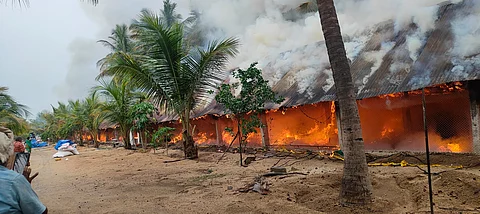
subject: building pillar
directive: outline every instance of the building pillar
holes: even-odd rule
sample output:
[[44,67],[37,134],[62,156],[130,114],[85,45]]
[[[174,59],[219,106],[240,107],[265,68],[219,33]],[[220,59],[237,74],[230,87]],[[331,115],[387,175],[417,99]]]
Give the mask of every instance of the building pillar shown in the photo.
[[335,108],[335,115],[336,123],[338,131],[338,139],[340,148],[343,152],[343,140],[342,135],[341,120],[340,109],[338,101],[336,101],[334,102]]
[[267,148],[270,146],[269,137],[268,127],[267,116],[265,112],[264,112],[260,114],[260,119],[263,126],[260,129],[261,134],[262,138],[262,146],[263,148]]
[[475,81],[470,81],[467,83],[469,92],[470,104],[470,111],[472,128],[472,132],[473,152],[476,154],[480,154],[480,81],[478,80],[473,80]]
[[222,141],[221,140],[220,129],[219,131],[218,120],[219,118],[213,115],[212,116],[213,121],[214,119],[216,134],[216,141],[217,145],[220,145]]

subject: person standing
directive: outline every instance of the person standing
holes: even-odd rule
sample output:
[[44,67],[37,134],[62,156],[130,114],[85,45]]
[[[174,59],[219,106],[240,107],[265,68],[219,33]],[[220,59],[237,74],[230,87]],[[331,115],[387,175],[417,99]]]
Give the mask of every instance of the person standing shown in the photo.
[[14,154],[13,133],[6,128],[0,127],[0,214],[19,214],[23,213],[42,214],[47,214],[48,210],[46,206],[41,203],[37,195],[32,188],[30,183],[38,174],[30,177],[31,170],[27,167],[25,169],[22,176],[7,167],[11,160],[15,158]]
[[17,137],[16,139],[15,137],[14,148],[14,152],[17,153],[24,153],[25,151],[25,146],[23,142],[23,139],[21,137]]
[[30,138],[31,137],[27,137],[26,141],[25,142],[25,148],[26,152],[31,153],[32,145]]

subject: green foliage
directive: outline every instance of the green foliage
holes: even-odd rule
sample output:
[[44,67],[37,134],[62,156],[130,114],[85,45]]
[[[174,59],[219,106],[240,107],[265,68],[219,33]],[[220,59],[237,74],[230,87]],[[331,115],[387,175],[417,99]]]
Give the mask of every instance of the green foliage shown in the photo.
[[[256,128],[262,127],[262,124],[259,115],[263,110],[266,103],[270,102],[279,104],[285,99],[276,97],[276,95],[268,84],[268,81],[264,80],[261,74],[261,70],[255,67],[257,63],[254,63],[246,70],[239,69],[232,75],[240,81],[231,85],[227,84],[221,84],[218,94],[214,98],[227,109],[227,113],[232,114],[237,119],[239,128],[243,137],[241,141],[245,143],[247,134],[256,132]],[[235,94],[233,93],[241,86],[239,94]]]
[[166,127],[160,127],[155,133],[154,131],[152,142],[149,144],[152,146],[156,149],[162,142],[163,141],[165,142],[163,143],[168,143],[173,134],[172,133],[175,129],[176,128]]
[[133,86],[129,82],[124,79],[114,79],[110,81],[101,80],[100,85],[93,88],[94,93],[98,93],[105,99],[105,103],[103,104],[101,109],[105,114],[105,119],[111,122],[119,124],[121,134],[125,142],[126,148],[130,148],[128,134],[133,125],[133,121],[131,118],[131,112],[135,103],[139,100],[139,94],[133,91]]
[[137,104],[136,104],[132,107],[131,114],[131,118],[130,118],[134,124],[133,128],[136,130],[141,131],[145,130],[147,126],[150,122],[153,117],[153,114],[155,110],[155,108],[153,104],[146,102],[142,102]]
[[16,134],[28,131],[28,124],[23,118],[31,115],[26,106],[19,103],[11,96],[7,93],[8,89],[7,87],[0,87],[0,125],[8,128]]

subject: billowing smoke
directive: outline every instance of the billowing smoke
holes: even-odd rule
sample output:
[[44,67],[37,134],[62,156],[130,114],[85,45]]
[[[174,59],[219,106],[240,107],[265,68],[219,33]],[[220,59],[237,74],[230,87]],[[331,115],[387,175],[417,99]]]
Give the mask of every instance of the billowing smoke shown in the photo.
[[[318,14],[313,12],[299,15],[294,18],[284,15],[295,10],[300,5],[309,0],[206,0],[198,1],[174,0],[178,5],[178,10],[186,19],[189,11],[194,9],[201,12],[201,21],[206,33],[205,37],[209,39],[220,39],[232,36],[238,37],[241,42],[240,52],[238,56],[231,60],[230,68],[246,68],[253,62],[259,62],[259,66],[265,71],[265,76],[273,85],[284,77],[291,81],[291,84],[297,83],[298,92],[312,95],[312,86],[321,73],[326,74],[328,84],[322,89],[327,90],[333,85],[331,73]],[[408,51],[407,55],[411,60],[415,61],[429,31],[433,29],[437,17],[438,5],[446,0],[336,0],[336,4],[340,24],[344,38],[348,58],[352,61],[356,58],[370,37],[375,31],[378,24],[387,21],[394,23],[394,30],[396,34],[414,24],[416,28],[407,36],[406,43],[403,48]],[[143,7],[158,11],[161,6],[162,2],[145,0],[129,1],[102,0],[97,7],[84,5],[87,15],[99,24],[100,30],[98,34],[100,39],[106,38],[115,24],[128,23],[135,17]],[[374,64],[372,73],[380,66],[385,55],[395,44],[390,41],[385,41],[384,45],[373,51],[368,55],[366,60]],[[474,41],[476,37],[465,37],[469,40],[461,41],[456,43],[461,53],[473,53],[479,47],[469,46],[470,42],[475,42],[480,48],[480,42]],[[458,20],[464,25],[477,27],[474,32],[468,31],[462,33],[470,35],[475,34],[480,28],[478,17],[473,15],[466,19]],[[394,72],[405,68],[407,64],[397,64],[389,71]],[[83,57],[78,52],[73,59],[72,65],[78,62]],[[92,53],[81,51],[92,56],[97,56],[98,50],[92,49]],[[467,29],[459,24],[458,31]],[[71,73],[80,72],[72,68]],[[100,55],[105,54],[106,50],[102,50]],[[89,62],[93,65],[98,59]],[[296,71],[289,75],[285,75],[291,71]]]
[[480,40],[478,39],[480,36],[480,3],[477,1],[465,1],[466,7],[467,10],[460,14],[456,14],[455,18],[451,23],[454,40],[454,46],[450,54],[452,55],[452,63],[454,66],[451,71],[453,75],[459,78],[464,79],[468,77],[469,73],[476,72],[480,67]]
[[[85,38],[80,35],[77,39],[70,44],[69,49],[71,53],[71,59],[65,83],[57,87],[56,92],[63,98],[76,99],[85,97],[89,92],[91,87],[97,84],[94,78],[100,73],[95,63],[107,54],[109,50],[103,47],[97,41],[101,39],[106,39],[110,34],[116,24],[129,24],[140,12],[144,8],[149,8],[158,12],[162,5],[161,1],[140,0],[130,1],[100,0],[98,6],[93,6],[85,2],[80,3],[86,15],[97,24],[98,28],[96,34],[96,38]],[[187,0],[178,0],[184,5],[188,8]],[[177,11],[188,14],[189,11],[181,8]]]

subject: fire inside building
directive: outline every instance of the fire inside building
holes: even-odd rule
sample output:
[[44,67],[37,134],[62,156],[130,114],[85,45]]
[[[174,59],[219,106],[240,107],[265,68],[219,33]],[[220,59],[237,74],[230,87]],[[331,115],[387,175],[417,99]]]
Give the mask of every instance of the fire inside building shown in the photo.
[[[442,152],[472,152],[480,154],[480,55],[460,57],[451,54],[454,45],[451,21],[461,6],[447,4],[439,8],[439,16],[432,31],[427,34],[424,44],[413,58],[407,44],[408,37],[415,33],[416,26],[411,26],[400,33],[395,30],[394,23],[388,22],[380,24],[377,31],[373,32],[366,44],[351,62],[351,70],[354,83],[358,90],[357,101],[366,149],[371,150],[421,151],[425,150],[421,90],[425,87],[426,101],[426,114],[431,151]],[[248,137],[249,146],[284,147],[288,148],[297,147],[338,148],[341,137],[341,129],[339,121],[338,105],[335,101],[335,88],[331,80],[331,73],[320,72],[305,91],[299,93],[299,84],[294,77],[300,68],[290,67],[271,88],[280,96],[284,97],[285,101],[279,105],[266,105],[266,111],[261,116],[264,127]],[[225,130],[226,126],[235,128],[235,123],[214,100],[202,109],[195,109],[192,121],[195,142],[199,145],[220,145],[229,144],[234,138]],[[168,126],[177,128],[173,142],[181,140],[181,125],[175,117],[159,116],[157,127]],[[378,52],[387,41],[392,46],[381,58],[380,62],[372,62],[368,56],[373,52]],[[295,51],[300,52],[313,48],[326,51],[322,42]],[[270,64],[263,68],[265,74],[275,73],[275,67]],[[113,138],[111,129],[104,129],[110,132],[108,139]],[[280,58],[289,56],[284,53]]]

